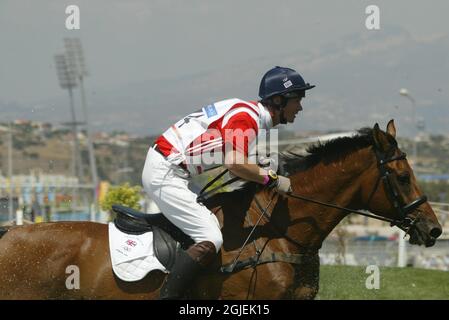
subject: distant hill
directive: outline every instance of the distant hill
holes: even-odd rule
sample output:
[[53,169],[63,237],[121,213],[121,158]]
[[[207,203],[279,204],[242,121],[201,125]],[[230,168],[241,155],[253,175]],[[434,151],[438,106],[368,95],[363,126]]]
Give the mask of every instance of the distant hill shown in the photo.
[[[40,138],[36,136],[26,136],[25,138],[20,134],[16,134],[13,139],[14,148],[13,157],[13,175],[25,174],[26,175],[32,172],[42,172],[48,174],[72,175],[72,137],[68,134],[56,134],[48,138]],[[149,146],[153,143],[155,137],[142,137],[140,138],[130,139],[129,143],[120,145],[95,141],[95,153],[99,179],[108,181],[117,184],[128,182],[135,185],[141,185],[141,174]],[[90,183],[91,179],[89,164],[87,147],[85,142],[81,142],[81,155],[84,178],[81,183]],[[4,143],[0,139],[0,174],[7,175],[8,171],[8,160],[7,162],[8,151]]]
[[[275,65],[287,65],[298,69],[308,82],[318,85],[304,100],[304,114],[291,128],[296,131],[301,130],[355,129],[378,122],[385,125],[390,118],[395,118],[401,136],[413,134],[411,119],[412,110],[410,102],[398,94],[399,89],[406,86],[416,100],[418,109],[418,118],[424,118],[427,132],[449,134],[449,34],[441,34],[425,39],[415,39],[404,30],[391,26],[377,31],[350,35],[320,48],[312,48],[282,56],[264,57],[261,51],[261,58],[231,67],[178,78],[167,78],[135,83],[131,81],[125,86],[103,89],[89,88],[89,102],[94,128],[98,131],[124,130],[144,135],[157,134],[184,115],[200,107],[216,100],[233,97],[256,99],[260,79],[265,71]],[[33,106],[21,106],[6,102],[0,102],[4,114],[18,117],[26,115],[33,119],[45,117],[48,121],[69,121],[67,96],[62,95],[58,98],[38,102]]]

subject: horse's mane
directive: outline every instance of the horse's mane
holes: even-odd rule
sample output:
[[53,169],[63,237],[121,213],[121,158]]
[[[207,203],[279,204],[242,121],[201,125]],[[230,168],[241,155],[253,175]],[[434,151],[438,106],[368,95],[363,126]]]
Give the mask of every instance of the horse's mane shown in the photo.
[[302,155],[292,152],[279,153],[280,167],[280,173],[286,175],[291,175],[297,172],[308,170],[321,162],[329,163],[342,158],[353,152],[369,146],[373,145],[374,141],[373,136],[373,129],[366,127],[358,130],[355,136],[335,138],[324,143],[320,142],[313,144],[305,150],[309,153],[306,155]]

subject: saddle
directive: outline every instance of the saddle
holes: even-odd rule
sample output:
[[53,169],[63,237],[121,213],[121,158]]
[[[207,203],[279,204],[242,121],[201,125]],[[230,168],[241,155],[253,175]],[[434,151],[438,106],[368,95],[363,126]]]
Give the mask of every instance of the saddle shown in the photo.
[[115,226],[121,231],[128,234],[139,235],[148,232],[153,232],[153,246],[155,254],[159,261],[167,270],[171,271],[176,257],[179,250],[187,250],[194,242],[192,239],[173,224],[161,213],[153,214],[148,214],[140,212],[131,208],[119,205],[113,205],[112,209],[116,214],[114,221]]

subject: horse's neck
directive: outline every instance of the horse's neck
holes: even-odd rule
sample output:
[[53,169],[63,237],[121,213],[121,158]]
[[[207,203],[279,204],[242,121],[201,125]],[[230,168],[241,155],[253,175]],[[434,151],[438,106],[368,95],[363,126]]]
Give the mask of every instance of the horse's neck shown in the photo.
[[314,196],[317,200],[333,202],[340,205],[350,205],[359,186],[362,173],[375,163],[375,159],[371,159],[372,156],[368,147],[354,152],[338,160],[328,163],[322,161],[309,170],[297,173],[291,177],[292,184],[295,191],[297,190],[299,194]]
[[[354,152],[341,159],[341,160],[325,164],[321,162],[308,171],[300,172],[291,177],[294,193],[308,197],[312,199],[344,207],[359,208],[360,204],[359,197],[359,192],[363,173],[375,163],[368,147]],[[289,198],[289,202],[290,214],[292,221],[299,221],[309,219],[314,219],[311,223],[313,229],[317,231],[316,233],[310,232],[309,239],[302,240],[315,242],[322,241],[332,230],[347,214],[347,213],[334,209],[319,205]]]

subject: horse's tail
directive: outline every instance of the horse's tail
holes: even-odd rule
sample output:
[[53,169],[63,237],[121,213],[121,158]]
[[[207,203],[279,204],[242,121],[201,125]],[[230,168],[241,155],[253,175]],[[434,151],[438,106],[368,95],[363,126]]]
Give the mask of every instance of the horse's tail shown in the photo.
[[2,238],[4,234],[6,234],[9,230],[9,228],[7,227],[0,227],[0,239]]

